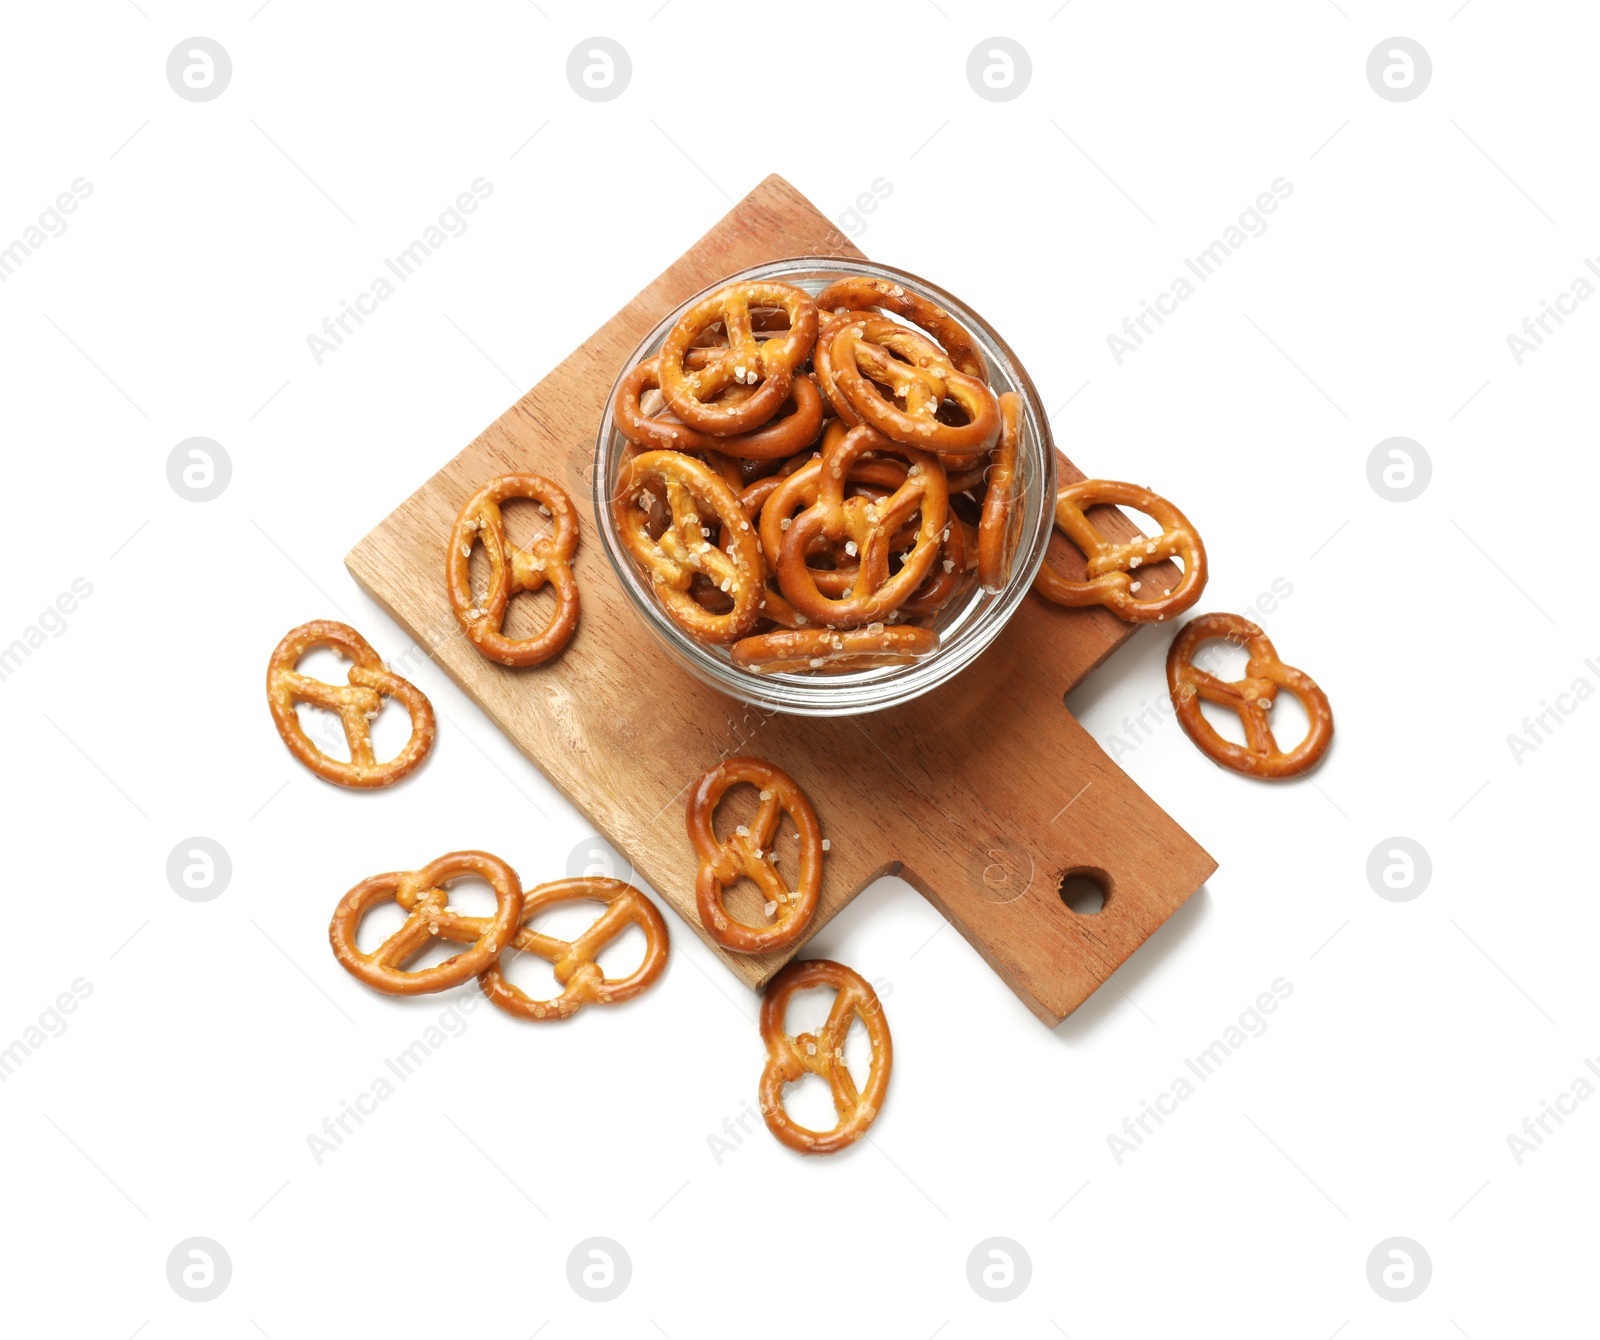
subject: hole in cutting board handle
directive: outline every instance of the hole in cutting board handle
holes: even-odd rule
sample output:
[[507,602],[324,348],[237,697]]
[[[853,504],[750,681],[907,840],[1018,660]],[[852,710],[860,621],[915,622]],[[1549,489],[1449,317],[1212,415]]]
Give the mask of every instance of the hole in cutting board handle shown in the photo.
[[1111,893],[1111,880],[1106,872],[1094,867],[1075,867],[1063,872],[1058,884],[1058,894],[1067,908],[1077,915],[1088,916],[1098,914],[1109,900]]

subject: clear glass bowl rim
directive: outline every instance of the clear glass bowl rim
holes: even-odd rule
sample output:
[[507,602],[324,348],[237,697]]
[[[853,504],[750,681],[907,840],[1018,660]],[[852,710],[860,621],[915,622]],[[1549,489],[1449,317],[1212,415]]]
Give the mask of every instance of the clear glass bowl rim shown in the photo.
[[[773,260],[726,275],[675,305],[645,336],[619,370],[604,407],[597,437],[593,486],[596,522],[607,557],[638,615],[686,668],[703,682],[753,706],[792,715],[843,716],[883,710],[914,699],[943,684],[975,660],[994,641],[1025,598],[1047,550],[1053,527],[1057,453],[1037,390],[1016,353],[982,316],[942,287],[908,271],[884,263],[829,256],[795,256]],[[638,362],[653,355],[684,309],[730,283],[749,280],[791,280],[823,276],[883,278],[900,283],[940,304],[973,333],[991,364],[998,353],[1008,378],[1022,396],[1025,416],[1024,451],[1035,458],[1033,469],[1041,478],[1023,490],[1024,513],[1009,585],[932,655],[911,665],[823,676],[788,674],[758,675],[742,670],[685,634],[653,596],[617,536],[610,505],[614,476],[627,443],[616,430],[612,413],[618,385]]]

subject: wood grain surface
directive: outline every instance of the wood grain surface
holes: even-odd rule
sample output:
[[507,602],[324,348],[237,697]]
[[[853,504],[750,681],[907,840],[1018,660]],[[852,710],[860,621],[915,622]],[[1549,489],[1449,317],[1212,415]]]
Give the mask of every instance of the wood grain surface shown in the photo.
[[[346,557],[347,568],[703,939],[694,902],[696,862],[683,828],[686,791],[701,772],[732,753],[764,757],[790,773],[809,794],[830,844],[813,935],[873,879],[898,872],[930,899],[1041,1019],[1054,1025],[1086,998],[1216,869],[1209,855],[1119,770],[1065,709],[1062,696],[1135,631],[1102,610],[1063,610],[1029,595],[995,644],[955,680],[913,703],[872,715],[828,720],[767,714],[707,688],[678,666],[639,622],[604,555],[591,512],[592,447],[605,398],[629,353],[662,315],[693,293],[736,270],[788,255],[861,255],[791,185],[774,175],[759,185],[692,248],[377,526]],[[459,633],[446,598],[443,551],[458,508],[487,478],[519,469],[542,473],[565,486],[578,508],[583,526],[574,569],[582,592],[579,629],[564,654],[545,666],[516,671],[485,661]],[[1057,892],[1063,873],[1092,871],[1110,894],[1096,915],[1071,912]],[[753,959],[712,949],[752,989],[763,985],[797,950]],[[544,616],[546,595],[522,596],[507,631]],[[529,867],[528,853],[505,853],[529,886],[566,873]],[[1130,520],[1107,508],[1095,520],[1118,539],[1137,532]],[[1067,572],[1083,563],[1057,535],[1050,559]],[[787,822],[778,846],[782,870],[796,870]],[[1176,577],[1169,564],[1146,577],[1155,586]],[[1082,475],[1063,459],[1063,482]]]

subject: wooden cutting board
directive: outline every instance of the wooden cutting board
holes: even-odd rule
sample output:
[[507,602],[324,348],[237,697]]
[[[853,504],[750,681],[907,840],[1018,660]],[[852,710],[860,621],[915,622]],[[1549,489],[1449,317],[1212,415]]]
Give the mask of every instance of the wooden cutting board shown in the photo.
[[[788,255],[861,255],[792,185],[772,175],[674,264],[368,534],[346,557],[351,574],[455,680],[703,939],[694,901],[696,863],[684,829],[686,790],[700,773],[732,753],[764,757],[790,773],[810,796],[830,844],[813,935],[875,878],[899,873],[932,901],[1039,1017],[1053,1026],[1080,1004],[1215,870],[1215,862],[1114,764],[1065,709],[1062,696],[1135,631],[1101,610],[1063,610],[1029,595],[993,647],[952,682],[908,705],[877,714],[829,720],[765,714],[706,687],[677,665],[639,622],[604,555],[591,512],[592,453],[604,401],[627,356],[660,317],[687,297],[735,270]],[[580,626],[564,654],[546,666],[515,671],[484,660],[459,633],[447,602],[444,577],[446,540],[460,505],[490,477],[519,469],[542,473],[567,487],[583,520],[575,571],[581,590]],[[1076,914],[1058,896],[1063,873],[1092,871],[1109,894],[1098,914]],[[743,982],[758,989],[798,950],[753,959],[711,946]],[[541,866],[538,851],[505,852],[530,886],[566,872]],[[1137,533],[1127,518],[1107,509],[1099,524],[1120,539]],[[1057,535],[1051,559],[1067,571],[1083,562]],[[1138,476],[1126,461],[1095,463],[1111,477]],[[1175,579],[1171,565],[1157,565],[1144,578],[1155,586]],[[529,629],[546,612],[541,605],[515,614]],[[1063,482],[1083,476],[1062,458]]]

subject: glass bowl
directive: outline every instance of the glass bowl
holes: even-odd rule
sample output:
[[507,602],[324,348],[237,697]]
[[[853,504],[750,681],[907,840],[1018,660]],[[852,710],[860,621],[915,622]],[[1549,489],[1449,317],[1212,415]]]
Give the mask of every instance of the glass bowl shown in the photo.
[[[638,616],[683,667],[703,682],[757,708],[796,715],[842,716],[883,710],[923,695],[957,675],[993,642],[1025,596],[1043,560],[1052,534],[1056,485],[1055,451],[1047,420],[1034,385],[1013,351],[982,317],[942,288],[910,273],[884,264],[836,258],[797,257],[774,261],[728,275],[665,314],[619,369],[599,427],[594,471],[594,509],[606,554]],[[1017,468],[1020,526],[1009,584],[993,594],[972,581],[968,591],[941,609],[931,622],[941,641],[937,649],[913,663],[832,673],[755,673],[733,665],[726,646],[706,646],[687,635],[660,604],[619,539],[612,504],[619,470],[634,448],[615,426],[613,412],[618,384],[634,366],[657,353],[684,309],[734,280],[779,280],[816,295],[833,280],[849,276],[887,279],[942,306],[970,332],[988,364],[990,384],[997,395],[1012,390],[1022,397],[1024,416]]]

